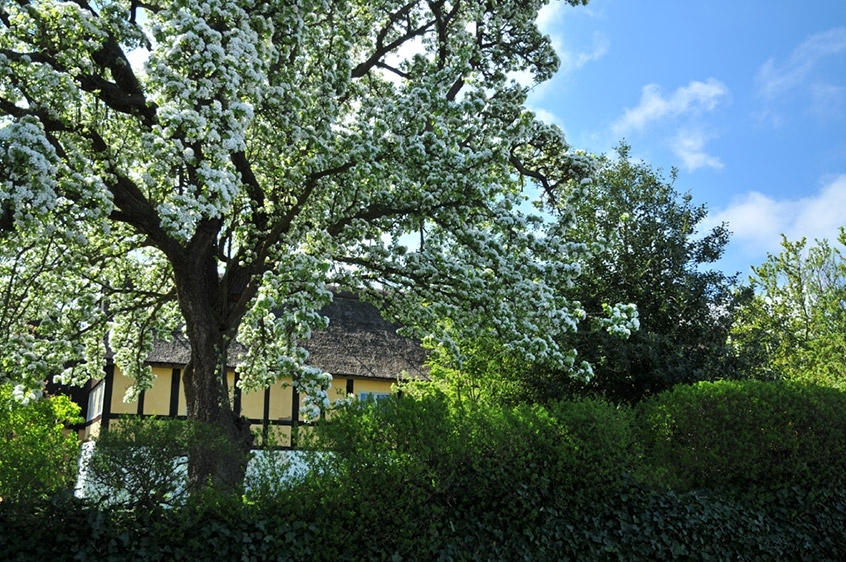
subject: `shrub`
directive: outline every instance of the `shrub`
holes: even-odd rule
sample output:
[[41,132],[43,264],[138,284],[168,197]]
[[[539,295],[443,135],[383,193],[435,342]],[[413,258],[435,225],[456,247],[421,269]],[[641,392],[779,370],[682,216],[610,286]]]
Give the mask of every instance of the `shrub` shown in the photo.
[[[557,404],[549,409],[534,404],[507,408],[455,400],[434,389],[416,396],[391,397],[377,402],[353,404],[317,427],[315,447],[332,453],[315,457],[308,477],[301,484],[290,489],[284,503],[299,506],[304,518],[319,514],[316,528],[339,529],[353,527],[370,543],[406,557],[439,545],[445,555],[468,548],[466,540],[478,545],[506,545],[525,540],[528,536],[617,492],[635,464],[633,436],[628,412],[599,401],[587,400]],[[340,559],[350,553],[343,534],[332,533],[320,539]],[[375,556],[366,545],[355,551],[359,560]],[[486,550],[485,557],[502,558],[502,551]],[[543,541],[539,535],[533,544],[538,545]]]
[[771,489],[796,485],[807,488],[840,486],[846,483],[846,393],[831,388],[787,382],[722,381],[677,387],[642,404],[639,409],[640,420],[645,431],[650,462],[654,468],[657,481],[676,490],[760,487]]
[[[459,402],[434,390],[420,395],[354,404],[315,429],[313,446],[332,447],[332,452],[309,451],[309,469],[285,485],[268,487],[247,500],[210,492],[172,508],[100,503],[58,496],[36,502],[0,502],[0,552],[10,561],[230,560],[319,561],[398,560],[488,560],[532,562],[612,560],[631,562],[657,560],[845,560],[846,552],[846,488],[841,480],[831,479],[826,487],[810,476],[805,486],[782,486],[754,496],[725,492],[725,488],[682,490],[657,489],[630,477],[643,462],[632,423],[635,412],[592,400],[507,408]],[[734,387],[722,384],[678,389],[636,412],[643,419],[659,420],[644,434],[653,440],[645,459],[663,459],[664,472],[677,478],[687,468],[671,450],[657,456],[656,436],[671,442],[679,435],[692,435],[707,422],[726,422],[718,414],[723,407],[768,411],[778,399],[785,411],[802,410],[807,418],[792,417],[801,437],[796,449],[815,471],[823,462],[833,463],[832,472],[844,469],[828,429],[817,427],[842,407],[841,396],[804,387]],[[738,424],[715,432],[739,432],[738,449],[756,442]],[[285,477],[284,465],[271,463],[267,479]],[[771,419],[748,412],[743,415],[759,424]],[[746,455],[728,451],[744,462],[757,453],[753,449]]]
[[643,449],[633,410],[626,406],[618,406],[604,400],[583,398],[560,402],[550,406],[551,413],[568,431],[572,444],[571,455],[574,461],[572,468],[578,475],[576,485],[583,490],[593,490],[602,496],[614,489],[624,480],[639,479],[643,462]]
[[84,468],[85,472],[86,494],[99,499],[131,506],[153,507],[179,505],[187,499],[187,482],[188,450],[193,443],[203,442],[214,448],[216,442],[221,448],[229,445],[211,428],[198,422],[165,418],[128,416],[112,424],[97,440]]
[[77,473],[78,441],[76,434],[65,429],[65,425],[79,422],[79,408],[64,396],[48,397],[25,405],[12,398],[12,387],[3,384],[0,388],[0,499],[21,499],[53,493],[60,490],[72,488]]

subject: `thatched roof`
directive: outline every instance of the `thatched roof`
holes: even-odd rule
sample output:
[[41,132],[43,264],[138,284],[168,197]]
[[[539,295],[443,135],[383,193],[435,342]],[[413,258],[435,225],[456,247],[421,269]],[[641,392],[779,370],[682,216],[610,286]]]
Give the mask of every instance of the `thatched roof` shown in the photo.
[[[428,374],[423,365],[426,359],[426,352],[416,341],[397,335],[398,325],[385,321],[374,306],[348,293],[338,293],[330,304],[320,311],[330,320],[327,329],[313,333],[311,339],[302,345],[309,353],[309,364],[336,376],[343,376],[382,379],[396,379],[397,375],[404,371],[413,379],[428,379]],[[157,341],[146,362],[153,364],[180,366],[187,364],[190,357],[190,345],[184,335],[178,334],[171,342]],[[243,351],[239,346],[234,346],[229,355],[234,359]],[[229,359],[234,367],[238,360]]]
[[395,378],[398,373],[405,371],[414,378],[428,378],[427,372],[423,367],[427,354],[416,341],[397,335],[398,325],[387,323],[374,306],[350,295],[336,294],[333,302],[321,311],[330,321],[327,329],[313,334],[311,339],[303,345],[310,353],[310,364],[334,375],[342,375],[375,378]]

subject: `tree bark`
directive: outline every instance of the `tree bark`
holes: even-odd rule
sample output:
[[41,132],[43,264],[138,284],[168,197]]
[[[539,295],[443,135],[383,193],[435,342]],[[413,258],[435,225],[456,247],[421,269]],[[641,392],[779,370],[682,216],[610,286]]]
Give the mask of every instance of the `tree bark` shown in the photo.
[[183,260],[173,262],[179,302],[191,348],[191,357],[185,369],[183,384],[186,399],[188,419],[198,424],[196,437],[189,451],[189,490],[193,492],[209,488],[225,493],[235,493],[241,489],[253,441],[248,422],[235,415],[231,406],[227,377],[227,352],[233,329],[226,323],[228,299],[221,287],[213,247],[210,243],[202,252],[190,247]]
[[183,382],[189,420],[199,424],[189,451],[188,477],[190,491],[195,492],[209,487],[224,493],[239,492],[244,478],[252,442],[249,423],[236,416],[231,407],[226,381],[225,354],[221,354],[223,339],[215,330],[209,330],[203,325],[190,330],[192,354],[184,375]]

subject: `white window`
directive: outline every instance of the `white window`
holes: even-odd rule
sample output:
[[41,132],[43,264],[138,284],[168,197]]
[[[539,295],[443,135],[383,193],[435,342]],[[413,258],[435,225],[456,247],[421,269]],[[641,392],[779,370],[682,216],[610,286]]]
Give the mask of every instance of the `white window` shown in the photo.
[[105,381],[100,381],[93,388],[89,394],[86,421],[91,421],[102,415],[105,385]]

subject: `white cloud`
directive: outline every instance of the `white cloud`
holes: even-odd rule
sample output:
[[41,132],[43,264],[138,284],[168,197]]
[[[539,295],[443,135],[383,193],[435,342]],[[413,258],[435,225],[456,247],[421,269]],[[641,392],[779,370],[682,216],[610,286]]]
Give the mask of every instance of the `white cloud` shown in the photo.
[[758,192],[750,192],[736,199],[724,210],[709,217],[707,226],[713,226],[726,221],[732,234],[732,244],[738,246],[747,256],[762,260],[767,253],[776,253],[780,251],[781,233],[792,241],[804,237],[811,241],[818,239],[836,240],[839,226],[846,226],[846,174],[841,174],[827,181],[816,195],[798,199],[777,199]]
[[846,107],[846,86],[840,86],[819,83],[812,86],[810,92],[812,100],[811,113],[817,117],[824,120],[827,119],[838,118],[842,116]]
[[569,8],[564,2],[550,2],[542,7],[539,11],[536,22],[540,30],[545,33],[550,33],[563,21],[565,10]]
[[718,158],[709,154],[705,150],[705,145],[708,139],[707,135],[701,131],[693,129],[681,129],[677,134],[671,143],[671,148],[676,155],[681,159],[683,167],[690,172],[700,168],[708,168],[721,169],[724,165],[722,161]]
[[636,107],[626,109],[623,115],[611,124],[611,128],[614,135],[618,138],[632,132],[638,132],[653,126],[668,127],[674,132],[668,134],[666,141],[674,154],[680,159],[682,167],[689,171],[705,168],[721,169],[724,164],[719,158],[708,153],[705,145],[714,135],[707,134],[700,118],[702,114],[712,112],[731,95],[727,86],[713,77],[703,81],[692,81],[686,86],[680,87],[667,95],[658,84],[649,84],[643,87],[640,102]]
[[552,124],[556,125],[563,128],[563,123],[559,117],[555,114],[549,110],[537,107],[528,107],[535,115],[537,119],[545,123]]
[[608,51],[610,47],[610,41],[602,32],[595,31],[592,36],[592,41],[589,49],[581,51],[568,50],[564,47],[563,42],[553,36],[553,44],[561,60],[561,70],[566,72],[580,69],[588,63],[602,58]]
[[589,14],[585,7],[579,7],[577,12],[569,5],[564,2],[551,2],[540,9],[536,22],[541,32],[549,35],[553,47],[561,60],[560,72],[569,72],[577,70],[589,63],[603,57],[608,51],[610,47],[610,42],[607,36],[599,31],[593,31],[590,44],[585,48],[571,48],[562,33],[563,23],[568,14]]
[[824,57],[846,51],[846,27],[839,27],[812,35],[799,45],[783,63],[777,63],[773,57],[766,61],[759,70],[756,80],[758,85],[758,94],[765,99],[772,99],[804,84],[813,70]]
[[649,84],[643,87],[640,103],[634,108],[626,109],[624,115],[613,124],[614,132],[619,135],[631,130],[641,130],[651,123],[668,118],[675,118],[689,114],[696,114],[704,112],[713,111],[721,101],[729,95],[729,90],[721,81],[709,77],[705,82],[693,81],[687,86],[678,88],[668,96],[664,95],[660,86],[656,84]]
[[787,233],[789,239],[795,239],[805,236],[809,239],[822,238],[834,239],[837,235],[837,229],[841,226],[846,226],[846,175],[840,175],[825,186],[817,197],[801,200],[796,218]]

